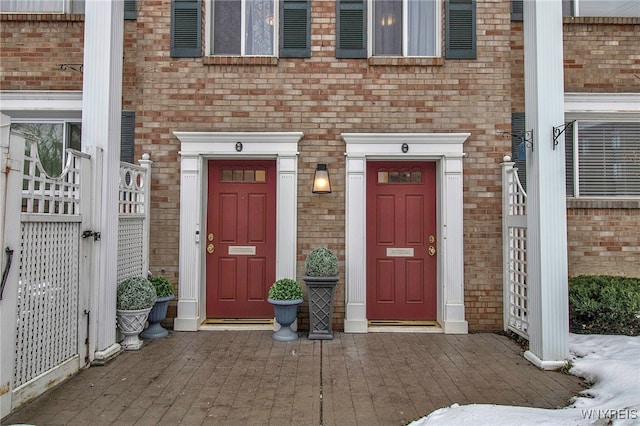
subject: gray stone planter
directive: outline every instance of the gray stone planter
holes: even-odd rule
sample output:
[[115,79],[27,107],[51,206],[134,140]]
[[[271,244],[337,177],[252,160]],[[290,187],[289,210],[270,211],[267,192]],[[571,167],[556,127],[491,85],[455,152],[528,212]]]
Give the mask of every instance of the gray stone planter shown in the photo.
[[339,279],[338,275],[330,277],[320,277],[304,276],[303,279],[308,287],[308,292],[310,327],[308,339],[324,339],[328,340],[333,339],[332,327],[333,307],[335,288]]
[[169,302],[174,299],[174,295],[158,298],[151,310],[148,317],[149,326],[139,335],[142,337],[148,339],[153,339],[165,337],[168,335],[168,331],[161,326],[160,322],[166,318],[168,306]]
[[290,326],[297,319],[297,308],[303,301],[303,299],[288,300],[275,300],[268,297],[268,302],[272,304],[274,308],[274,313],[276,321],[280,324],[280,329],[273,333],[272,338],[278,341],[293,341],[298,339],[298,335],[297,332],[293,331]]

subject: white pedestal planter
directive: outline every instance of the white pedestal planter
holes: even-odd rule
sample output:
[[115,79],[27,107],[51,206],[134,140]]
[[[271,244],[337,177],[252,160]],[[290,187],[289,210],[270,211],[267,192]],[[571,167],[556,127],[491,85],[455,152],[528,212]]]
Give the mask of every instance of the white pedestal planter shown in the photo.
[[150,308],[139,310],[116,310],[117,324],[119,330],[124,336],[124,340],[119,344],[126,350],[139,350],[143,343],[138,336],[143,331],[148,315],[152,308]]

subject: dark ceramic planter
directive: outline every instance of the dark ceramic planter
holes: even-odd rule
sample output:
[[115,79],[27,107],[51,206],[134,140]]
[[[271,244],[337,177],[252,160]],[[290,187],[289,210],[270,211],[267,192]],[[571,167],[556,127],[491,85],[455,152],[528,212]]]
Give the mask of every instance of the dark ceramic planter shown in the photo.
[[274,308],[274,313],[276,320],[281,327],[279,330],[273,333],[272,338],[278,341],[292,341],[298,339],[298,335],[297,332],[293,331],[290,326],[297,319],[297,308],[303,301],[303,299],[289,300],[276,300],[269,298],[268,302],[272,304]]
[[308,337],[310,339],[321,339],[328,340],[333,339],[332,327],[333,307],[335,288],[339,279],[338,275],[330,277],[318,277],[304,276],[303,278],[308,290],[310,331]]
[[139,335],[142,337],[148,339],[155,339],[165,337],[168,335],[168,331],[161,326],[160,322],[166,318],[169,301],[173,300],[175,296],[171,295],[157,299],[148,317],[149,326]]

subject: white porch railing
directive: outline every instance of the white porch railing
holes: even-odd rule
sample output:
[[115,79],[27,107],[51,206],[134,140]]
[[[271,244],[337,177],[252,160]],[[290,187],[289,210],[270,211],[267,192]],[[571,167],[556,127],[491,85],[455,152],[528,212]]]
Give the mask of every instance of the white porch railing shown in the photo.
[[510,330],[527,339],[529,338],[529,306],[527,280],[527,227],[526,204],[527,195],[519,180],[516,168],[510,157],[506,156],[502,164],[503,206],[503,286],[504,302],[503,306],[504,318],[504,330]]
[[149,269],[148,261],[149,243],[150,197],[151,163],[148,154],[144,154],[139,166],[127,163],[121,163],[120,167],[119,188],[119,214],[118,237],[118,266],[117,281],[119,282],[127,278],[137,276],[146,276]]

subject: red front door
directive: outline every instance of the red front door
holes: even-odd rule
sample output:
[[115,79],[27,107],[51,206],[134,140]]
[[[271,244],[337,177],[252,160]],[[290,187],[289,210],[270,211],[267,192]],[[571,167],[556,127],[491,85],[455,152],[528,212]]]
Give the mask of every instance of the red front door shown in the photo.
[[206,308],[208,318],[269,318],[273,316],[273,308],[267,301],[268,290],[275,279],[275,239],[276,209],[275,196],[276,166],[273,160],[250,161],[209,161],[209,186],[207,232],[205,236],[207,289]]
[[436,287],[437,273],[436,250],[436,223],[435,162],[382,162],[372,161],[367,163],[367,318],[374,320],[436,320]]

